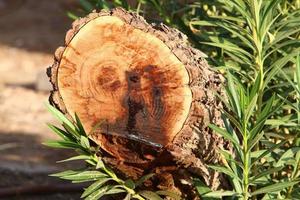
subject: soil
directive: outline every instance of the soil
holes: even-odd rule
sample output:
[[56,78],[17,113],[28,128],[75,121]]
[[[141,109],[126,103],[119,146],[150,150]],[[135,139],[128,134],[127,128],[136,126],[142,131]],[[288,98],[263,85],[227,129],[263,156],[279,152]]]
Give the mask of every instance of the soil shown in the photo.
[[[46,76],[46,68],[52,63],[54,50],[63,43],[65,33],[69,28],[71,24],[71,20],[67,17],[66,13],[73,1],[59,0],[54,1],[42,0],[38,1],[34,0],[0,0],[0,110],[0,189],[23,185],[47,183],[57,183],[58,180],[54,178],[49,178],[48,174],[70,168],[74,164],[58,164],[55,162],[73,155],[73,153],[65,150],[56,150],[46,147],[41,143],[51,139],[58,139],[47,127],[45,123],[56,123],[52,116],[46,111],[44,103],[48,101],[49,91],[47,91],[48,78]],[[79,194],[58,194],[31,196],[19,196],[2,199],[79,199]],[[38,85],[41,79],[45,86],[41,89]]]

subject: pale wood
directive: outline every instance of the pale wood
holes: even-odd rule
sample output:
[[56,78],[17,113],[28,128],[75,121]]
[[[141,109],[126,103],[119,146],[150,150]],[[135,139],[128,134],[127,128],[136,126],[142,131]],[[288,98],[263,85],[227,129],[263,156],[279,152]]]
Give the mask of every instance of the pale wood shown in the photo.
[[[172,141],[175,135],[181,130],[188,115],[192,100],[191,90],[189,86],[189,76],[185,67],[164,43],[156,37],[133,27],[123,22],[120,18],[113,16],[102,16],[88,23],[76,34],[63,53],[58,72],[58,85],[60,93],[68,111],[72,116],[76,112],[82,121],[86,131],[90,132],[98,123],[103,122],[98,129],[99,133],[135,136],[160,145],[165,145]],[[101,146],[106,147],[101,141],[97,141]]]

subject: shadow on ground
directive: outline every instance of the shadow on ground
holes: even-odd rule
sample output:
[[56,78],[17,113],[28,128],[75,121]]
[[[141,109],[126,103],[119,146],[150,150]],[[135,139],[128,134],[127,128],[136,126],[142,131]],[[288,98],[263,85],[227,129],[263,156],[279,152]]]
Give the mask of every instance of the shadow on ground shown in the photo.
[[69,169],[83,167],[82,163],[72,162],[74,163],[57,164],[56,161],[68,158],[74,155],[74,152],[67,150],[56,150],[45,146],[41,144],[41,138],[33,134],[13,132],[7,133],[1,132],[0,137],[0,199],[16,199],[33,200],[38,199],[42,200],[59,199],[79,199],[81,190],[71,193],[72,194],[55,192],[52,194],[47,194],[43,195],[39,194],[29,195],[19,195],[12,197],[1,197],[1,189],[4,189],[21,186],[33,186],[37,188],[35,193],[39,193],[39,186],[48,185],[67,184],[68,182],[60,180],[57,178],[49,177],[49,174]]
[[[38,135],[34,134],[27,133],[13,132],[5,133],[1,132],[0,135],[0,167],[4,167],[6,166],[12,170],[16,170],[30,173],[45,172],[52,172],[68,165],[62,164],[57,164],[56,161],[65,159],[75,154],[69,150],[56,149],[50,148],[42,144],[42,139],[40,139]],[[4,183],[0,180],[0,185]]]
[[[55,172],[82,167],[83,164],[74,162],[62,164],[57,164],[56,161],[68,158],[74,154],[67,150],[57,150],[49,148],[41,144],[48,139],[57,139],[45,126],[45,123],[52,123],[53,118],[45,109],[44,104],[49,96],[49,92],[41,92],[37,91],[36,82],[39,72],[44,73],[46,69],[53,61],[53,53],[58,46],[63,45],[65,33],[71,26],[72,21],[67,17],[66,12],[73,9],[74,3],[79,2],[76,0],[56,0],[52,1],[46,0],[0,0],[0,116],[0,190],[20,186],[67,183],[56,178],[52,178],[47,175]],[[11,200],[64,200],[79,199],[79,194],[75,192],[71,194],[57,192],[53,194],[41,195],[18,195],[14,197],[0,197],[0,199]]]

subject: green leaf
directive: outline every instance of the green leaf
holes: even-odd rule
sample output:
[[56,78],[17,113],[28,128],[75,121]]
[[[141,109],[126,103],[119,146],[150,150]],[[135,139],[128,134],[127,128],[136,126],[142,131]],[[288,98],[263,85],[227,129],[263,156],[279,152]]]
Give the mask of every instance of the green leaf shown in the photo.
[[[296,79],[298,88],[300,91],[300,57],[298,54],[296,64]],[[299,93],[300,95],[300,92]]]
[[108,186],[101,187],[101,188],[95,191],[84,199],[87,200],[97,200],[101,198],[103,196],[107,194],[105,193],[111,189],[111,186],[108,185]]
[[131,200],[131,195],[132,194],[128,193],[123,200]]
[[239,102],[240,104],[240,99],[239,99],[236,91],[237,89],[234,83],[232,76],[230,72],[227,73],[228,87],[228,91],[229,91],[228,93],[231,97],[232,95],[232,100],[231,104],[232,102],[234,109],[235,107],[235,111],[240,118],[241,118],[241,110],[240,106]]
[[66,131],[70,134],[75,138],[80,141],[80,134],[78,133],[76,128],[75,127],[73,128],[68,125],[69,124],[63,123],[62,125]]
[[218,134],[219,134],[224,137],[224,138],[228,140],[234,144],[238,146],[239,146],[239,142],[238,141],[237,142],[235,138],[226,131],[212,124],[210,124],[209,127],[213,130]]
[[240,194],[233,191],[215,191],[207,193],[202,197],[209,197],[220,198],[226,196],[232,196],[230,197],[236,196],[240,196]]
[[271,174],[279,171],[283,169],[283,167],[274,167],[276,168],[271,168],[267,170],[263,171],[259,173],[255,176],[250,178],[251,181],[249,182],[255,181],[255,180],[265,176],[267,176]]
[[148,174],[143,176],[137,181],[136,181],[135,185],[137,186],[141,186],[145,181],[151,178],[156,174],[154,173],[150,173],[152,174]]
[[53,125],[49,124],[46,125],[55,133],[63,139],[67,141],[69,141],[76,142],[76,138],[75,138],[70,134],[63,130]]
[[150,191],[142,191],[137,194],[139,194],[148,200],[163,200],[159,195],[154,192]]
[[101,159],[102,158],[98,158],[98,163],[97,161],[96,169],[101,169],[105,171],[108,175],[114,179],[118,179],[117,175],[115,174],[113,170],[108,167],[106,167]]
[[89,1],[85,0],[79,0],[79,1],[82,6],[86,11],[90,12],[95,8],[93,6]]
[[50,174],[50,176],[59,177],[71,175],[77,174],[83,172],[81,171],[80,171],[69,170],[65,171],[53,174]]
[[[227,50],[226,51],[234,53],[242,58],[246,61],[250,59],[252,59],[251,53],[250,55],[247,51],[246,51],[239,47],[234,45],[230,45],[221,43],[207,42],[202,42],[200,43],[216,47],[223,49]],[[228,41],[227,42],[228,44]]]
[[294,156],[296,152],[300,151],[300,147],[295,147],[291,148],[284,152],[284,153],[280,158],[277,163],[274,164],[275,167],[282,167],[286,165],[287,161],[292,160],[290,159],[294,159]]
[[257,104],[257,97],[259,96],[255,95],[252,99],[248,106],[247,107],[245,114],[245,118],[244,120],[247,124],[248,122],[248,121],[253,113],[253,111],[255,107]]
[[108,175],[115,179],[118,179],[117,175],[116,175],[112,169],[108,167],[105,167],[104,170]]
[[[299,95],[300,93],[300,91],[297,85],[297,84],[294,83],[291,79],[287,74],[285,74],[287,73],[282,70],[280,70],[281,73],[290,84],[290,86],[292,86],[296,92],[298,92]],[[286,83],[282,86],[285,87],[286,87]]]
[[210,188],[206,185],[199,179],[198,180],[197,178],[193,180],[195,186],[197,191],[201,198],[201,199],[206,200],[216,200],[221,198],[214,198],[208,197],[204,197],[204,195],[210,192],[212,192]]
[[160,190],[162,191],[156,191],[157,194],[161,196],[171,197],[173,200],[180,200],[182,199],[180,195],[174,192],[165,190]]
[[108,190],[105,194],[107,195],[111,194],[115,194],[127,192],[126,190],[121,188],[113,187],[113,188]]
[[105,177],[107,177],[107,175],[98,171],[83,171],[83,172],[75,174],[67,175],[65,176],[61,176],[60,178],[68,180],[77,181],[85,182],[89,181],[93,181],[101,179]]
[[211,189],[206,185],[199,179],[195,178],[194,181],[193,181],[198,192],[201,196],[209,192],[211,192]]
[[[295,28],[297,29],[294,29],[287,31],[287,29],[281,32],[277,33],[275,39],[270,43],[265,46],[266,51],[267,50],[272,47],[276,46],[274,45],[285,39],[286,39],[290,38],[288,37],[294,34],[299,32],[300,28]],[[296,49],[292,52],[295,52],[295,50],[297,51]]]
[[91,194],[96,190],[97,190],[101,187],[107,182],[113,179],[105,177],[103,178],[102,178],[91,185],[87,188],[86,188],[84,192],[81,196],[81,198],[87,197],[87,196]]
[[241,161],[231,152],[225,150],[219,149],[218,151],[223,157],[224,155],[224,157],[226,161],[228,163],[223,165],[225,166],[229,169],[233,171],[237,176],[240,176],[242,173],[241,169],[242,170],[244,170],[244,167]]
[[[232,163],[233,163],[238,166],[242,169],[244,168],[244,167],[240,161],[239,161],[235,158],[233,158],[232,153],[225,150],[219,149],[218,152],[224,156],[227,162]],[[235,169],[232,169],[234,173],[238,173],[233,170]]]
[[96,166],[97,164],[97,162],[93,159],[88,159],[90,160],[85,160],[86,162],[92,166]]
[[249,152],[253,149],[256,144],[258,144],[262,137],[265,135],[263,131],[257,134],[256,135],[253,139],[251,139],[249,144],[248,145],[248,152]]
[[291,53],[275,61],[269,68],[270,69],[268,73],[266,73],[265,77],[266,77],[264,82],[264,86],[262,87],[266,88],[270,81],[275,78],[275,77],[285,65],[294,57],[299,54],[300,48],[297,48]]
[[100,159],[102,158],[98,158],[98,160],[97,164],[96,169],[104,169],[105,167],[105,166],[102,160]]
[[261,83],[261,72],[259,72],[255,79],[254,85],[253,83],[252,85],[249,98],[252,99],[253,99],[253,98],[257,93],[258,95],[260,85]]
[[266,120],[265,124],[267,125],[276,126],[298,126],[298,124],[296,123],[291,122],[291,120],[287,121],[280,119],[268,119],[270,120]]
[[290,182],[285,182],[277,183],[264,187],[260,188],[255,191],[251,193],[251,196],[253,196],[261,194],[269,193],[274,192],[278,192],[284,189],[285,188],[292,186],[300,182],[298,181],[288,181]]
[[263,121],[265,121],[270,114],[274,112],[271,112],[272,107],[274,103],[275,97],[275,95],[271,95],[273,96],[268,100],[266,101],[266,105],[264,106],[262,111],[258,117],[257,124]]
[[71,161],[80,160],[87,160],[91,159],[91,156],[85,155],[80,155],[76,156],[66,159],[60,161],[56,161],[59,163]]
[[130,7],[126,0],[115,0],[113,1],[116,6],[120,6],[126,9],[126,10],[130,10]]
[[240,133],[244,132],[242,130],[242,126],[240,122],[239,123],[238,119],[234,118],[236,117],[234,116],[226,111],[227,110],[222,109],[222,114],[226,116],[230,121],[234,127],[238,129]]
[[81,136],[80,139],[80,144],[81,144],[83,148],[87,149],[89,151],[90,150],[90,146],[89,139],[87,137],[83,136]]
[[239,23],[243,23],[246,22],[242,19],[237,17],[225,16],[217,15],[219,16],[210,16],[210,18],[215,19],[220,19],[228,21],[231,21]]
[[277,144],[272,145],[272,147],[265,150],[264,149],[264,153],[263,153],[253,160],[251,166],[252,166],[258,161],[262,158],[266,156],[268,154],[272,152],[276,149],[283,145],[283,144],[287,142],[288,141],[283,141]]
[[255,126],[251,129],[249,136],[250,134],[250,136],[249,140],[252,141],[263,129],[266,124],[265,123],[268,118],[280,108],[281,108],[281,105],[275,104],[276,106],[276,108],[272,110],[271,110],[275,96],[272,96],[272,98],[268,100],[266,106],[265,105],[262,111],[259,115],[256,124],[255,122]]
[[250,13],[249,12],[249,8],[246,3],[245,3],[241,1],[224,1],[229,4],[230,8],[232,6],[234,6],[235,9],[237,9],[238,13],[242,15],[244,18],[245,19],[247,20],[249,26],[250,25],[252,24],[250,20],[252,20],[252,17]]
[[300,176],[300,174],[297,174],[297,173],[300,169],[300,152],[299,150],[296,154],[295,158],[295,162],[293,166],[293,169],[292,176],[290,177],[294,178]]
[[242,180],[232,171],[232,170],[222,166],[212,165],[208,165],[208,167],[217,171],[225,174],[233,178],[235,178],[240,181]]
[[136,186],[134,182],[132,181],[134,180],[128,179],[127,179],[124,184],[125,184],[125,186],[131,189],[134,189]]
[[295,45],[299,45],[300,41],[300,40],[287,40],[289,41],[285,41],[283,42],[272,46],[272,50],[271,48],[265,56],[264,56],[263,60],[265,60],[270,57],[270,56],[276,52],[278,52],[284,48],[288,47],[289,46]]
[[68,11],[67,14],[67,15],[70,19],[75,20],[79,18],[76,14],[73,13]]
[[[250,48],[253,48],[253,44],[252,44],[250,39],[248,38],[251,38],[250,32],[245,29],[240,29],[240,26],[227,20],[213,21],[207,21],[203,20],[205,21],[191,21],[190,24],[191,25],[206,26],[210,26],[221,27],[240,39],[243,43],[241,44],[245,45]],[[216,41],[214,41],[210,38],[215,44],[217,44],[225,41],[226,40],[223,36],[223,38],[219,37],[215,37],[219,39]],[[221,16],[214,16],[214,18],[221,18],[225,19],[227,17]],[[235,41],[235,43],[231,43],[231,46],[234,46],[239,47],[235,45],[236,43],[238,41]],[[248,54],[249,56],[251,55],[249,54]]]
[[67,141],[48,141],[42,144],[44,144],[44,145],[55,148],[59,148],[74,149],[84,149],[81,146],[76,143]]
[[[223,120],[225,127],[228,133],[233,137],[235,141],[239,141],[239,139],[236,133],[235,132],[235,131],[229,122],[228,119],[227,119],[222,116],[221,116]],[[236,150],[238,158],[242,161],[243,161],[244,155],[242,148],[242,146],[240,145],[232,144],[234,145],[234,149]]]
[[273,16],[273,9],[283,0],[273,0],[268,2],[270,3],[266,6],[265,7],[264,11],[261,18],[262,23],[261,27],[266,27],[268,22],[267,18]]
[[77,114],[75,113],[76,124],[78,129],[78,132],[81,133],[79,134],[83,136],[87,136],[87,135],[79,118]]
[[[261,40],[264,41],[266,36],[267,36],[268,32],[270,37],[271,33],[270,35],[270,28],[271,30],[272,26],[281,15],[282,14],[277,14],[277,15],[272,17],[272,18],[269,17],[270,20],[265,20],[269,22],[265,23],[263,23],[263,24],[259,31],[260,37]],[[273,37],[271,41],[273,41],[275,39],[273,35]]]
[[70,120],[65,117],[61,112],[51,105],[47,103],[46,106],[49,112],[53,114],[53,116],[55,116],[61,123],[65,123],[67,125],[72,129],[75,130],[75,126],[70,122]]

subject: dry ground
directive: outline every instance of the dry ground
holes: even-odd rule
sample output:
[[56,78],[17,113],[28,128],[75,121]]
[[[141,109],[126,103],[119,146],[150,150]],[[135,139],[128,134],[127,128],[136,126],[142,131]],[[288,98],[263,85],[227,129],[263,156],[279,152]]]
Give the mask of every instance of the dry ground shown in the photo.
[[[46,68],[52,63],[52,55],[56,47],[62,44],[65,32],[70,26],[71,22],[66,15],[70,0],[55,0],[51,1],[47,0],[0,0],[0,188],[16,185],[42,183],[56,181],[47,178],[47,174],[64,168],[66,165],[58,165],[54,162],[70,155],[70,152],[50,149],[42,145],[41,142],[55,138],[54,134],[49,131],[45,124],[54,122],[53,118],[45,109],[44,103],[47,102],[49,92],[44,90],[47,89],[47,79],[45,73]],[[71,195],[54,194],[54,196],[22,197],[21,195],[15,199],[78,199],[78,195]],[[42,80],[44,91],[38,90],[37,84],[37,80]]]

